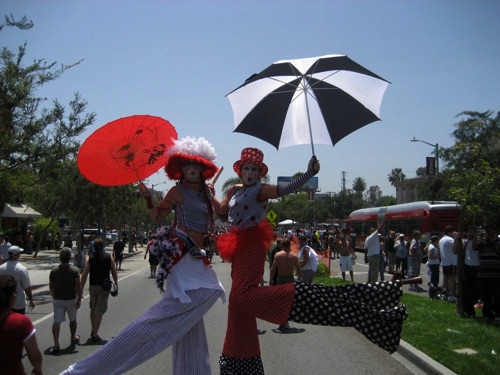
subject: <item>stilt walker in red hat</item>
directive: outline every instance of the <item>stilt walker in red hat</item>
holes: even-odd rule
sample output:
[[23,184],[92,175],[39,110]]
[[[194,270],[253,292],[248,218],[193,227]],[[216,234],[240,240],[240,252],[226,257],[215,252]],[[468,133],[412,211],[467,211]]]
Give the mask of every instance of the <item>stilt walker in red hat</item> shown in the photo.
[[151,247],[160,260],[157,270],[157,284],[164,292],[161,300],[132,322],[104,346],[89,356],[77,362],[66,370],[63,374],[123,374],[172,345],[173,362],[171,371],[166,368],[164,372],[179,375],[191,374],[210,375],[211,369],[209,353],[203,317],[219,298],[225,301],[224,289],[214,271],[204,260],[202,249],[205,235],[210,231],[213,220],[214,206],[220,208],[220,204],[214,196],[213,187],[204,182],[212,177],[219,171],[215,164],[216,155],[212,146],[203,138],[186,137],[176,142],[170,153],[165,169],[168,177],[176,181],[176,185],[170,189],[160,205],[154,206],[147,186],[140,185],[140,194],[146,199],[148,211],[154,223],[163,221],[170,212],[174,211],[176,216],[176,225],[172,227],[162,227],[158,232],[156,241]]
[[264,272],[266,252],[274,236],[272,228],[266,219],[266,207],[268,201],[297,191],[320,170],[320,162],[313,155],[305,173],[288,184],[279,186],[261,183],[260,179],[267,174],[268,168],[263,161],[264,155],[258,148],[244,148],[241,157],[232,167],[243,182],[234,186],[222,201],[220,214],[228,214],[229,231],[218,238],[217,247],[223,259],[231,263],[232,286],[229,299],[227,331],[222,352],[219,361],[221,375],[257,375],[264,374],[257,331],[257,318],[282,326],[289,320],[301,323],[328,325],[353,326],[373,342],[390,352],[395,351],[398,345],[403,321],[406,317],[405,307],[400,304],[402,288],[400,283],[359,284],[337,287],[325,286],[298,282],[272,286],[259,286]]

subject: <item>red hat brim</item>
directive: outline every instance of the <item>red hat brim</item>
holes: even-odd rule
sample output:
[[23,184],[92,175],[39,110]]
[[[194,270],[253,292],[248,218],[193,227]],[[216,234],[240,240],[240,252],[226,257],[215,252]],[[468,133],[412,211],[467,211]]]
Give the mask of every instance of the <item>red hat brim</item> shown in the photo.
[[237,160],[233,165],[233,169],[237,175],[241,178],[241,169],[242,165],[248,163],[257,165],[259,169],[259,178],[262,178],[267,175],[268,171],[268,169],[267,165],[261,162],[245,160]]
[[164,169],[169,179],[174,180],[180,180],[182,176],[182,164],[187,161],[190,161],[198,163],[202,166],[202,174],[204,179],[208,180],[215,176],[219,169],[219,168],[209,161],[199,156],[185,154],[179,153],[180,154],[175,154],[169,157]]

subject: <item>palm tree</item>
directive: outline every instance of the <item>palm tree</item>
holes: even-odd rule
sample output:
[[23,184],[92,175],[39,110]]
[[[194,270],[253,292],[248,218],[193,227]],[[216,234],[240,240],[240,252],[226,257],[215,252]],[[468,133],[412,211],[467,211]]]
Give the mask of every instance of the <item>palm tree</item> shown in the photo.
[[395,186],[396,183],[401,182],[405,180],[406,176],[403,172],[401,168],[394,168],[388,176],[388,181],[392,184],[390,185]]
[[358,178],[355,178],[352,185],[352,189],[357,193],[355,194],[359,197],[362,197],[362,195],[366,188],[366,184],[365,180],[361,177],[356,177]]

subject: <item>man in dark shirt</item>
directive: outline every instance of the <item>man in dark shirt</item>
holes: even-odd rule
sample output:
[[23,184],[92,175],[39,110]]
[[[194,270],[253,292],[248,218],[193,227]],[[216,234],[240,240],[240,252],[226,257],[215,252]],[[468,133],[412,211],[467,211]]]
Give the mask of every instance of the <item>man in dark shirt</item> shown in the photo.
[[80,337],[76,335],[77,325],[77,309],[81,306],[82,292],[79,269],[70,264],[72,250],[65,246],[60,252],[59,256],[61,263],[51,270],[49,278],[49,287],[53,298],[54,314],[54,322],[52,328],[54,343],[51,353],[56,354],[60,352],[59,336],[61,323],[65,321],[65,315],[68,314],[72,345],[79,343]]
[[394,273],[396,256],[395,255],[395,247],[394,249],[396,233],[392,230],[389,230],[388,235],[385,237],[384,242],[385,252],[387,256],[388,270],[389,273],[392,274]]
[[102,321],[102,317],[108,309],[109,290],[104,290],[103,285],[104,279],[109,279],[110,272],[118,289],[118,279],[114,260],[111,255],[107,254],[104,249],[104,241],[99,238],[94,241],[94,248],[95,252],[87,257],[81,279],[82,290],[83,289],[89,277],[90,311],[90,317],[92,329],[91,334],[91,341],[97,342],[103,339],[97,334]]
[[474,238],[473,248],[479,252],[479,267],[477,275],[482,291],[482,303],[483,301],[482,314],[484,320],[491,320],[500,321],[500,248],[497,235],[493,227],[488,226],[484,229],[480,229]]
[[123,259],[123,254],[125,246],[121,236],[118,236],[118,240],[113,244],[113,254],[115,263],[115,267],[119,270],[123,269],[121,267]]

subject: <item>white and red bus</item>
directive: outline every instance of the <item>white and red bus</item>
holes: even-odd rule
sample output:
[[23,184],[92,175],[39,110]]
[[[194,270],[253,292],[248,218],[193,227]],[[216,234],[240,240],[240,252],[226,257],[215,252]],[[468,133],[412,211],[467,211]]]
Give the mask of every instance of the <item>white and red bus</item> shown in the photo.
[[459,218],[461,209],[457,202],[451,201],[436,201],[432,202],[424,201],[415,202],[390,206],[360,209],[352,212],[347,219],[347,226],[356,236],[356,249],[363,249],[365,240],[370,227],[377,227],[377,222],[386,221],[381,234],[385,236],[387,231],[392,230],[396,232],[405,234],[407,241],[409,236],[414,230],[418,230],[422,233],[421,242],[427,242],[432,234],[443,235],[445,226],[450,225],[458,227]]

